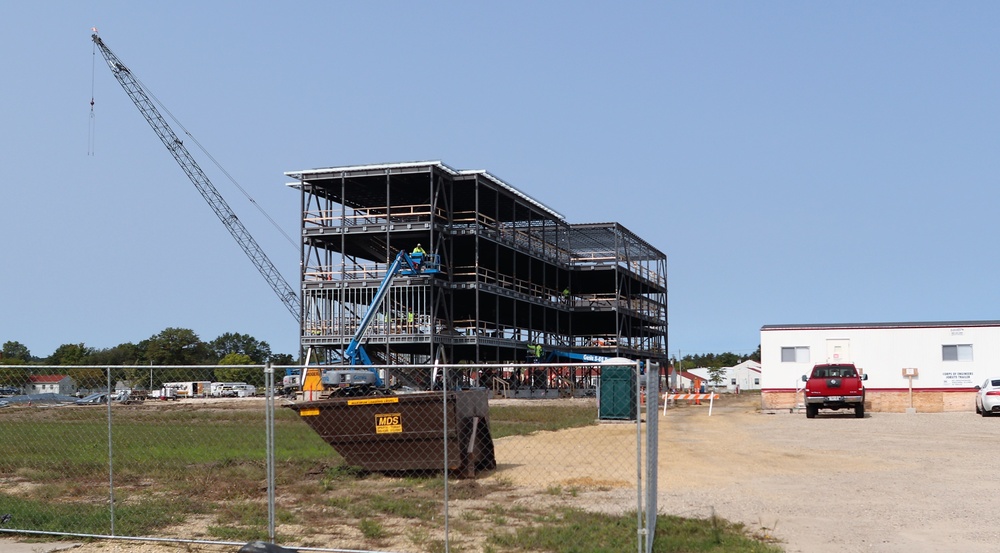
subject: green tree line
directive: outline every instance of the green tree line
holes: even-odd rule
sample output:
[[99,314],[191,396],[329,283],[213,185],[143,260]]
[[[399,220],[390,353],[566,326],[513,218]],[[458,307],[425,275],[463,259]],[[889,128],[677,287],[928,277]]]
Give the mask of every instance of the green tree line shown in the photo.
[[225,333],[208,342],[202,341],[193,330],[181,328],[167,328],[157,334],[137,343],[126,342],[110,348],[92,348],[82,343],[61,345],[48,357],[34,356],[26,346],[17,341],[5,341],[0,352],[0,365],[94,365],[117,366],[140,365],[209,365],[220,364],[229,357],[227,364],[263,364],[269,362],[280,365],[294,364],[294,357],[289,354],[276,354],[272,352],[269,344],[246,334],[234,333]]
[[713,353],[699,354],[689,354],[684,356],[679,360],[675,358],[671,360],[674,367],[679,367],[683,369],[698,368],[716,368],[731,367],[748,360],[760,362],[760,345],[754,353],[750,354],[739,354],[728,352],[717,354]]
[[[81,388],[91,389],[106,386],[107,376],[102,367],[112,367],[114,380],[126,380],[155,389],[163,382],[201,380],[244,382],[260,387],[264,385],[263,372],[258,368],[239,367],[234,365],[260,365],[270,362],[276,365],[295,365],[293,355],[273,353],[268,343],[245,334],[225,333],[211,341],[203,342],[193,330],[180,328],[167,328],[159,333],[137,343],[125,343],[109,348],[91,348],[82,343],[61,345],[48,357],[35,357],[24,344],[16,341],[4,342],[0,351],[0,387],[22,388],[31,374],[64,373],[72,377]],[[154,372],[147,369],[151,365],[224,365],[208,372],[188,369],[162,369]],[[31,369],[40,365],[95,365],[95,368],[69,368],[63,372],[53,369]]]

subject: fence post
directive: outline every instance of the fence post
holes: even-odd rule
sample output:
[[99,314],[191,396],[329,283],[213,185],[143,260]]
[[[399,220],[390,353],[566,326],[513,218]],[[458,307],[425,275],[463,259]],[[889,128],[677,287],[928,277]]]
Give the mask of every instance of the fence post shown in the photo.
[[642,433],[641,431],[642,415],[639,411],[641,404],[641,396],[643,392],[641,376],[641,361],[636,361],[634,365],[635,377],[635,385],[636,395],[634,399],[636,403],[637,407],[635,422],[636,426],[636,463],[637,495],[637,553],[643,553],[644,549],[644,535],[646,531],[644,522],[643,495],[643,485],[644,481],[643,476]]
[[105,367],[106,375],[107,392],[106,399],[107,423],[108,453],[109,489],[109,506],[110,528],[110,535],[115,537],[115,513],[114,508],[115,504],[114,483],[113,473],[114,471],[112,415],[111,402],[112,402],[111,371],[111,367]]
[[658,363],[648,362],[646,373],[646,464],[646,512],[645,553],[652,553],[655,538],[658,510],[658,429],[659,411],[656,403],[659,399],[660,367]]
[[[448,445],[449,441],[448,434],[448,402],[449,380],[448,365],[440,366],[441,389],[443,400],[442,424],[443,434],[443,500],[444,504],[443,511],[444,536],[443,537],[446,551],[450,551],[450,542],[449,538],[450,534],[449,491],[449,464]],[[434,368],[434,376],[431,380],[432,384],[432,388],[439,369],[439,362],[435,359]],[[459,429],[456,429],[456,440],[459,435]]]
[[276,473],[275,460],[274,425],[274,370],[269,361],[264,367],[265,397],[266,468],[268,512],[268,534],[270,543],[274,543],[276,537],[275,518]]

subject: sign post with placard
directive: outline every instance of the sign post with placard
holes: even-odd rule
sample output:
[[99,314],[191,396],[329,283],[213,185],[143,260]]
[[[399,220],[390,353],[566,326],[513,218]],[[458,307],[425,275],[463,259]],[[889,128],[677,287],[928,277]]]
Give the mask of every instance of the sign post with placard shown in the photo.
[[907,412],[910,413],[915,412],[913,405],[913,390],[912,386],[913,378],[918,376],[918,368],[902,368],[902,375],[908,379],[909,385],[909,406]]

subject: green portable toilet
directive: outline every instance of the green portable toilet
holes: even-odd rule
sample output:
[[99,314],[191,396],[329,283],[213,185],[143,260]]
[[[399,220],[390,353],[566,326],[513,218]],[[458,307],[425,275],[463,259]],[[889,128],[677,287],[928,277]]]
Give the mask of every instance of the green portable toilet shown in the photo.
[[638,416],[635,365],[633,361],[623,358],[613,358],[602,363],[598,390],[599,420],[635,420]]

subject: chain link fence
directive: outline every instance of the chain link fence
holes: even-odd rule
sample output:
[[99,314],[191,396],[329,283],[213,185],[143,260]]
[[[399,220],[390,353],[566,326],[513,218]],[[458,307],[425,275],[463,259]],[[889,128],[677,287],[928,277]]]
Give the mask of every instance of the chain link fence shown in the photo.
[[317,371],[322,391],[297,390],[303,367],[227,366],[74,367],[6,366],[0,372],[0,533],[238,545],[259,539],[302,550],[429,551],[504,549],[512,535],[572,511],[637,514],[636,551],[651,551],[656,515],[656,436],[658,371],[641,372],[640,365],[534,365],[494,366],[469,365],[379,367],[380,377],[394,388],[390,393],[352,384],[349,375]]

